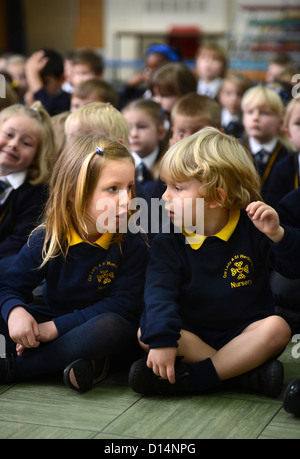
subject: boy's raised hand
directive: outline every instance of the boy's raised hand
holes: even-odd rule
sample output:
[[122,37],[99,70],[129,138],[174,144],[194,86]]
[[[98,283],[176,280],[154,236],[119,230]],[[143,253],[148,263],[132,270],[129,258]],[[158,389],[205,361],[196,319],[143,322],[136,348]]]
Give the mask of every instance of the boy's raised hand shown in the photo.
[[253,223],[259,230],[265,234],[274,242],[279,242],[283,237],[284,233],[284,229],[280,225],[279,217],[276,211],[271,207],[263,202],[260,201],[256,201],[251,203],[247,206],[246,211],[249,217]]

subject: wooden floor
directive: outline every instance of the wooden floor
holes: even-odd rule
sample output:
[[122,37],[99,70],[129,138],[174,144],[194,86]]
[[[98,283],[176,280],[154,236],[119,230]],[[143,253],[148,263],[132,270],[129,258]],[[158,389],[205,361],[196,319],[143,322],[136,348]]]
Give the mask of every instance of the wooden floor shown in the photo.
[[[127,384],[125,375],[114,374],[85,394],[79,394],[65,387],[60,378],[50,378],[31,383],[21,383],[9,386],[0,386],[0,439],[103,439],[109,445],[115,440],[123,439],[129,442],[138,439],[184,440],[203,439],[300,439],[300,419],[286,413],[282,406],[282,395],[277,400],[258,395],[222,390],[201,396],[175,397],[148,397],[134,393]],[[300,359],[296,351],[295,343],[291,343],[281,357],[285,370],[285,385],[292,379],[300,376]]]

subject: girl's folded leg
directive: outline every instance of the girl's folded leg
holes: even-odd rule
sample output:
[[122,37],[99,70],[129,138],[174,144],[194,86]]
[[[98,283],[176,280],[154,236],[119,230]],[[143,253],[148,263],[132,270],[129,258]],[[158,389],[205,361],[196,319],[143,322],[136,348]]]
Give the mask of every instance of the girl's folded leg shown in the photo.
[[117,315],[111,314],[102,314],[69,331],[64,335],[51,342],[43,343],[37,348],[25,350],[21,357],[15,357],[14,361],[15,365],[15,380],[21,380],[33,377],[39,375],[62,372],[66,366],[78,359],[84,359],[95,360],[112,355],[131,350],[136,344],[136,335],[137,327],[125,319]]

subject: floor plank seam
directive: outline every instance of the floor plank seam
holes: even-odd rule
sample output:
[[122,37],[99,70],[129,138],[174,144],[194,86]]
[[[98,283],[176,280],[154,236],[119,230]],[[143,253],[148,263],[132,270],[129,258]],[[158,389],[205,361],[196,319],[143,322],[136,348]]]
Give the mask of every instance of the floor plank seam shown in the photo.
[[261,431],[256,438],[257,439],[261,438],[260,437],[267,428],[275,418],[281,410],[282,408],[282,406],[279,407],[279,408],[270,419],[262,429]]
[[129,410],[143,398],[143,396],[140,396],[138,399],[129,406],[121,413],[112,420],[105,426],[101,429],[99,433],[106,433],[103,431],[107,428],[118,419],[123,415]]

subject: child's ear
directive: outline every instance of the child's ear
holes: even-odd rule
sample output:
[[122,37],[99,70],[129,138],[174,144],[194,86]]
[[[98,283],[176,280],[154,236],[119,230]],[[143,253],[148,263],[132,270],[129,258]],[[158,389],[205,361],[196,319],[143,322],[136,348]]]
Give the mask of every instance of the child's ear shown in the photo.
[[287,126],[284,130],[284,132],[286,136],[290,141],[291,138],[290,133],[288,128]]
[[163,140],[166,134],[166,127],[165,129],[164,125],[160,125],[158,129],[158,140],[161,141]]
[[223,188],[219,188],[219,186],[216,190],[218,198],[218,202],[213,202],[209,203],[209,206],[211,209],[222,206],[224,203],[226,199],[226,192]]

